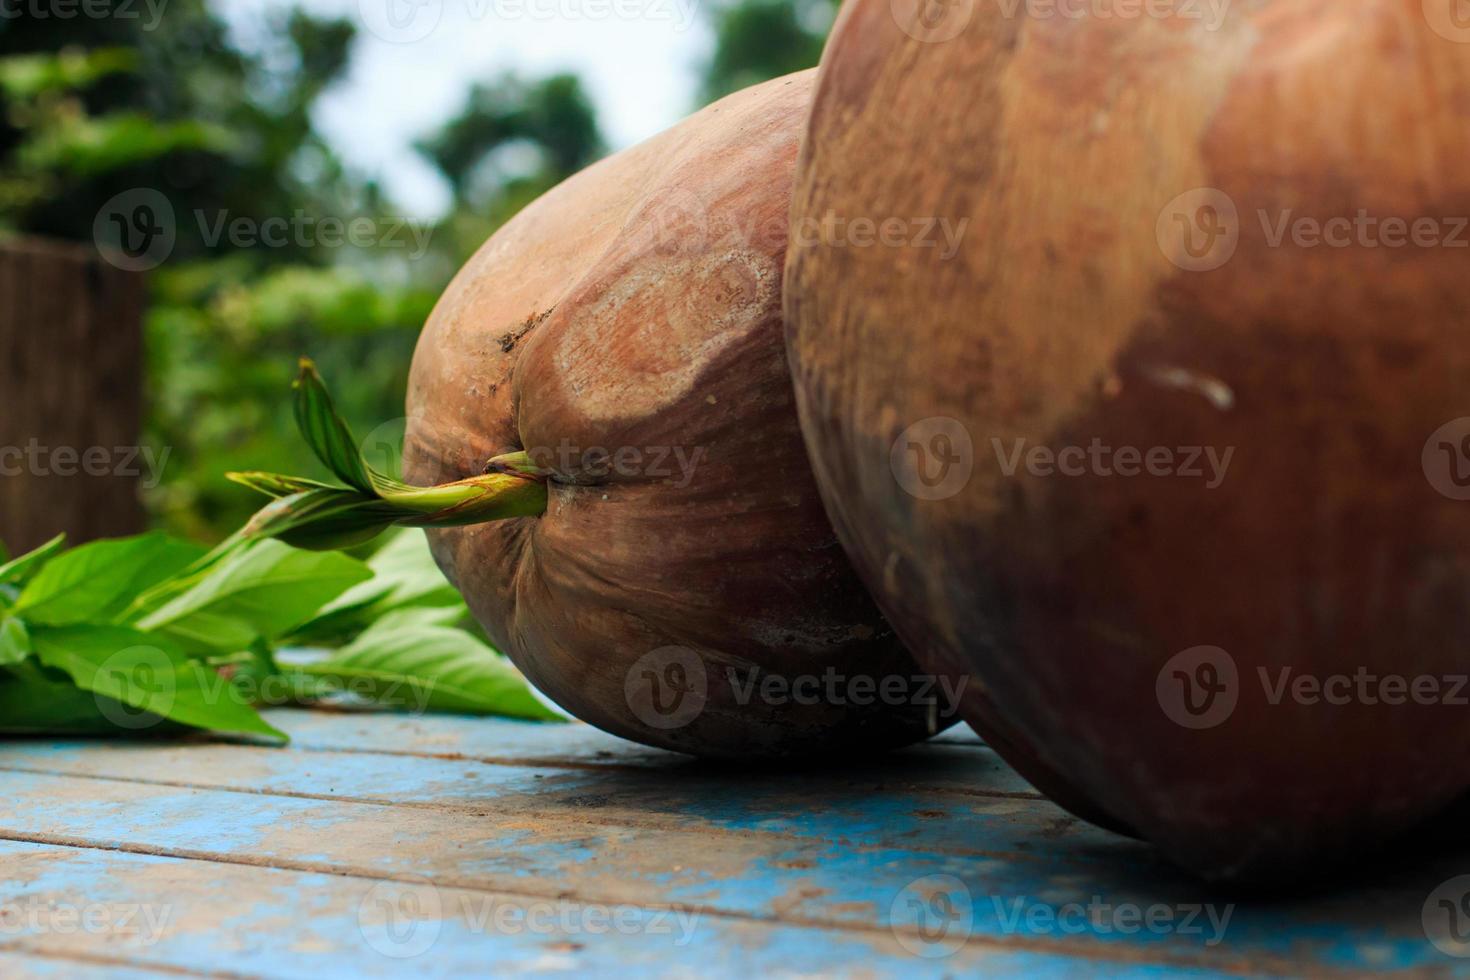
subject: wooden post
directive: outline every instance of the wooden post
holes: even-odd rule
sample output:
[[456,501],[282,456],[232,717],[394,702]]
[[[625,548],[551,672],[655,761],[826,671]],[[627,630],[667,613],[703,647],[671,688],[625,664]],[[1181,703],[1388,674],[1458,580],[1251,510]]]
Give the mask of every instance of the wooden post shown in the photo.
[[143,476],[152,476],[141,451],[143,275],[109,266],[92,247],[22,238],[0,244],[0,536],[12,554],[22,553],[64,530],[72,542],[135,533],[144,526],[139,491]]

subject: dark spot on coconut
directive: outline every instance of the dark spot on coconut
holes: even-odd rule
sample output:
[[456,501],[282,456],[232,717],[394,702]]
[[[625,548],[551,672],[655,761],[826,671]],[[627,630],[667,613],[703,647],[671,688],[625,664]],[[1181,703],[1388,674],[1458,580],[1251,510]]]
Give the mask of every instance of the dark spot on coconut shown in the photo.
[[524,337],[543,322],[553,312],[554,307],[541,313],[529,315],[519,327],[500,336],[498,340],[502,352],[507,353],[511,352]]

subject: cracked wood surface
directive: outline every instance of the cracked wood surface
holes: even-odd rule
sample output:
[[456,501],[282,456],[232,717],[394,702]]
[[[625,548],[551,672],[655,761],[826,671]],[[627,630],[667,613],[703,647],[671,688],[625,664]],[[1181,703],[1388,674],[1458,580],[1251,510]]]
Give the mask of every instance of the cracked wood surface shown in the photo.
[[[1470,960],[1447,956],[1425,936],[1432,891],[1470,868],[1470,853],[1449,828],[1426,836],[1416,852],[1390,854],[1322,895],[1272,900],[1214,893],[1164,866],[1149,848],[1078,822],[1041,798],[968,732],[854,765],[791,772],[713,767],[621,741],[588,728],[454,718],[276,711],[269,718],[295,738],[290,748],[213,741],[13,741],[0,746],[0,784],[11,803],[0,815],[0,974],[6,977],[197,975],[314,977],[507,973],[621,975],[1128,975],[1319,974],[1394,971],[1470,975]],[[1126,908],[1172,915],[1171,927],[1150,929],[1118,913]]]

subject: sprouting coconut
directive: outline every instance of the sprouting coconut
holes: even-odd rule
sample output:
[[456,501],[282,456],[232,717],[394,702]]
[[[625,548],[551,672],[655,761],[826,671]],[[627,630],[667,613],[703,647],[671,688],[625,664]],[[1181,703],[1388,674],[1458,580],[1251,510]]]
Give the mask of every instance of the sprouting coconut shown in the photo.
[[336,546],[397,523],[428,525],[434,553],[487,632],[535,686],[575,716],[625,737],[694,754],[740,759],[882,748],[912,742],[949,723],[950,711],[918,671],[864,591],[824,516],[796,419],[781,316],[781,282],[793,169],[814,76],[807,71],[730,96],[656,138],[595,165],[547,193],[498,231],[458,273],[419,340],[410,382],[405,464],[408,487],[368,471],[310,369],[298,387],[303,431],[349,489],[328,490],[274,477],[243,478],[266,492],[289,495],[266,510],[253,528],[308,547]]

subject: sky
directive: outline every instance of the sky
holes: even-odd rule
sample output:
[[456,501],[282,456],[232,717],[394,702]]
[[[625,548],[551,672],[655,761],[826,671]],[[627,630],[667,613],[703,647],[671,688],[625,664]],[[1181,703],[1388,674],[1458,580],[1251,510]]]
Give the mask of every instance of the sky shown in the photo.
[[[692,111],[698,61],[713,43],[698,0],[294,0],[313,14],[348,17],[359,27],[352,62],[344,80],[320,98],[316,120],[319,128],[353,169],[379,180],[391,198],[414,218],[436,218],[448,204],[448,190],[433,168],[412,150],[412,140],[434,130],[459,109],[470,85],[513,69],[532,77],[568,70],[579,74],[596,105],[604,136],[613,149],[629,146],[663,129]],[[224,0],[218,5],[242,46],[254,47],[270,12],[290,5],[276,0]]]

